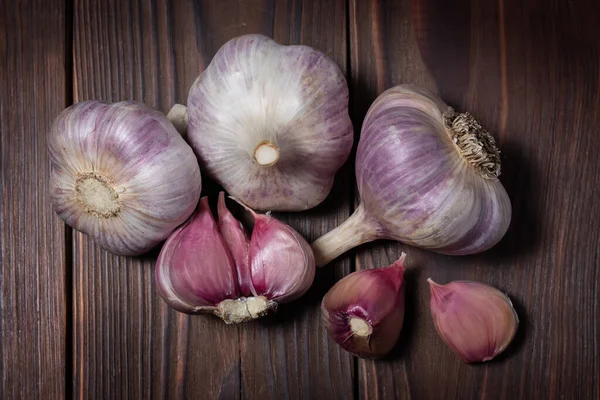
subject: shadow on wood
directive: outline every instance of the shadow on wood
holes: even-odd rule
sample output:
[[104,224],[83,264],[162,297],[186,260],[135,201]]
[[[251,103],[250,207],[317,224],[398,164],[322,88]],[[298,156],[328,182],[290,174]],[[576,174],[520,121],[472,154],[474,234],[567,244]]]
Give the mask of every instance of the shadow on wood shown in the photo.
[[493,263],[513,259],[532,253],[538,245],[542,228],[538,209],[534,206],[539,203],[536,198],[539,194],[539,183],[541,178],[537,166],[523,154],[516,143],[512,142],[502,144],[501,152],[502,172],[500,178],[510,198],[512,207],[512,218],[508,231],[500,242],[488,251],[481,253],[480,257],[486,262]]

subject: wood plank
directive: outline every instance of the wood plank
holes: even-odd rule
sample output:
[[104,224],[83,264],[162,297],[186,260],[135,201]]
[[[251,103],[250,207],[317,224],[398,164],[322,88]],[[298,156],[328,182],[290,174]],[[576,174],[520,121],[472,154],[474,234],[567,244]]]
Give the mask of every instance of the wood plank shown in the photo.
[[[350,23],[351,79],[355,119],[361,119],[374,98],[385,89],[399,83],[417,83],[438,92],[451,106],[471,112],[497,139],[502,152],[502,179],[513,204],[513,222],[504,240],[492,250],[476,256],[454,257],[438,255],[399,244],[382,243],[362,249],[357,258],[357,269],[388,265],[403,251],[408,252],[408,265],[414,267],[407,280],[407,320],[401,340],[389,361],[359,361],[359,398],[395,399],[468,398],[600,398],[600,310],[598,266],[600,262],[600,203],[596,201],[600,188],[599,138],[597,131],[597,115],[600,110],[600,40],[597,2],[528,1],[502,0],[495,2],[460,1],[448,2],[417,0],[367,2],[350,0]],[[462,279],[479,280],[496,286],[510,294],[522,319],[518,336],[505,356],[495,362],[474,366],[463,365],[438,338],[428,310],[429,292],[425,279],[430,276],[440,282]]]
[[54,118],[66,106],[65,37],[65,13],[64,2],[37,0],[26,1],[0,1],[0,110],[0,360],[0,396],[4,399],[42,398],[59,399],[65,396],[67,289],[65,285],[67,267],[65,255],[65,227],[52,211],[47,186],[50,168],[45,139]]
[[[352,391],[352,360],[327,339],[318,311],[320,298],[333,281],[349,270],[349,257],[319,273],[315,287],[305,298],[290,306],[281,308],[277,316],[267,321],[260,321],[240,326],[240,358],[241,394],[243,398],[310,398],[323,393],[332,398],[348,398]],[[235,36],[250,33],[263,33],[284,44],[304,44],[311,45],[332,57],[344,71],[346,62],[345,29],[345,12],[342,4],[331,2],[286,2],[257,1],[250,3],[239,3],[228,1],[205,1],[194,3],[175,3],[173,10],[174,25],[179,27],[174,33],[176,67],[179,86],[177,102],[185,103],[188,89],[201,71],[206,67],[221,45]],[[290,224],[311,241],[340,223],[349,215],[348,178],[351,171],[347,166],[340,174],[332,192],[339,194],[337,198],[330,197],[323,205],[311,211],[296,215],[278,214],[281,219]],[[202,344],[190,344],[191,349]],[[338,31],[332,30],[331,20]],[[191,37],[196,38],[196,42],[186,39]],[[212,186],[212,193],[216,193],[216,188]]]
[[[351,272],[350,257],[347,256],[317,272],[314,285],[305,297],[287,306],[282,306],[272,322],[258,322],[241,328],[241,350],[243,394],[249,399],[313,399],[317,398],[346,399],[353,397],[354,362],[351,357],[328,338],[320,313],[320,300],[336,280]],[[346,72],[347,61],[346,3],[336,0],[271,2],[272,21],[264,27],[262,32],[285,44],[302,44],[311,46],[327,54]],[[332,193],[324,203],[312,210],[296,214],[279,213],[278,217],[298,230],[307,240],[312,241],[341,223],[348,217],[352,200],[352,185],[353,168],[350,161],[338,174]]]
[[[238,367],[239,353],[237,328],[225,325],[213,318],[190,317],[169,309],[158,295],[154,281],[154,264],[157,252],[144,257],[130,258],[113,256],[95,246],[85,235],[76,234],[74,240],[74,295],[75,299],[74,356],[74,392],[78,397],[123,398],[178,397],[201,398],[217,398],[220,394],[228,398],[239,397]],[[171,3],[166,1],[134,1],[130,2],[90,0],[75,3],[74,53],[76,100],[98,99],[108,101],[137,100],[167,112],[179,93],[175,64],[173,36],[177,26],[173,25]],[[193,35],[186,40],[195,41]]]
[[[151,396],[198,398],[307,398],[323,393],[335,398],[349,398],[352,394],[352,359],[328,341],[319,317],[318,306],[321,296],[334,279],[350,269],[350,260],[346,258],[318,275],[319,282],[307,297],[295,306],[283,307],[275,319],[239,326],[226,326],[214,318],[200,316],[188,317],[168,309],[156,293],[153,278],[155,254],[138,259],[114,257],[99,249],[78,233],[75,237],[74,261],[75,331],[74,342],[75,368],[74,391],[80,396],[147,398]],[[222,44],[237,35],[254,32],[269,34],[281,42],[311,44],[328,54],[345,69],[345,8],[336,2],[262,2],[210,1],[194,2],[140,1],[128,2],[88,0],[76,3],[74,46],[76,97],[78,101],[94,98],[110,101],[137,99],[166,112],[174,102],[186,103],[188,89]],[[346,168],[333,189],[344,196],[329,199],[322,207],[301,215],[282,217],[310,240],[339,224],[349,213],[348,177],[351,169]],[[205,180],[204,193],[216,193],[216,187]]]

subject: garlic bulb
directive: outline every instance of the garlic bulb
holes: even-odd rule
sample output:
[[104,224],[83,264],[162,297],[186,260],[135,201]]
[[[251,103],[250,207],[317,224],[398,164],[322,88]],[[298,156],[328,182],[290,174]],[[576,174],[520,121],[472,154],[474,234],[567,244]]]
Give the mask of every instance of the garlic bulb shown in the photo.
[[303,295],[311,285],[315,274],[314,258],[309,245],[297,232],[269,215],[259,215],[248,209],[254,217],[254,227],[249,242],[243,228],[226,207],[224,197],[221,192],[218,205],[219,221],[215,222],[208,205],[208,198],[202,198],[198,209],[188,222],[176,230],[164,245],[156,265],[157,286],[162,297],[172,307],[185,313],[212,313],[228,323],[238,323],[258,318],[276,309],[278,304],[289,302]]
[[85,101],[69,107],[56,118],[51,130],[48,147],[52,166],[50,181],[50,193],[54,211],[70,226],[89,235],[103,248],[117,255],[137,255],[147,251],[169,236],[171,232],[191,215],[200,197],[201,179],[199,167],[193,152],[163,114],[142,104],[131,102],[109,104],[97,101]]
[[369,109],[363,124],[356,160],[356,174],[361,203],[353,215],[341,225],[312,244],[318,265],[324,265],[346,251],[363,243],[381,238],[395,240],[443,254],[462,255],[481,252],[493,246],[503,237],[509,226],[511,217],[511,205],[507,193],[497,177],[500,173],[500,157],[493,138],[468,114],[458,114],[430,92],[411,86],[396,86],[380,95]]
[[357,271],[345,277],[334,285],[324,297],[321,308],[323,317],[330,335],[342,348],[360,357],[375,358],[383,356],[391,350],[397,341],[403,325],[404,315],[404,262],[406,255],[403,253],[399,260],[389,267]]
[[439,285],[429,279],[431,294],[430,308],[434,324],[440,336],[464,363],[489,361],[504,351],[514,337],[517,330],[519,321],[516,313],[509,298],[497,289],[483,283],[467,281],[459,281],[451,282],[445,285]]
[[[327,56],[307,46],[283,46],[264,36],[254,34],[234,38],[221,47],[210,64],[194,83],[189,92],[187,115],[188,122],[187,133],[189,142],[199,158],[203,172],[208,173],[232,195],[253,209],[298,211],[314,207],[325,199],[331,189],[336,171],[344,164],[352,148],[353,131],[348,112],[348,88],[342,72]],[[184,110],[178,104],[172,113],[179,115],[178,121],[185,121]]]

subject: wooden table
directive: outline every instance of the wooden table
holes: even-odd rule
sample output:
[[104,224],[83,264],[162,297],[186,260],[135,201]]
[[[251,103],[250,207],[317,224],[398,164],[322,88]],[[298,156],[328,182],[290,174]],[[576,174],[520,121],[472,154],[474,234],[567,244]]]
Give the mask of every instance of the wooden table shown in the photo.
[[[0,127],[1,131],[0,286],[0,399],[50,398],[331,399],[471,399],[600,399],[600,4],[597,0],[397,1],[329,0],[315,1],[65,0],[0,0]],[[327,53],[346,73],[351,93],[351,113],[357,136],[368,106],[380,92],[398,83],[416,83],[434,90],[455,108],[473,113],[497,139],[502,152],[502,180],[513,202],[513,222],[504,240],[492,250],[476,256],[456,257],[438,255],[400,244],[380,242],[360,247],[318,272],[314,287],[302,300],[281,309],[274,319],[227,327],[215,318],[183,315],[167,308],[157,293],[153,275],[156,252],[141,258],[114,257],[94,245],[87,237],[64,226],[52,212],[48,198],[49,163],[45,138],[53,118],[69,104],[88,99],[141,101],[166,112],[174,102],[185,102],[189,86],[222,44],[234,36],[254,32],[267,34],[282,43],[307,44]],[[354,359],[328,339],[319,315],[319,301],[333,282],[353,270],[389,265],[404,250],[409,256],[406,324],[399,344],[389,359],[374,361]],[[438,338],[428,311],[429,292],[425,279],[430,276],[440,282],[459,279],[481,280],[501,288],[513,298],[522,322],[516,339],[506,354],[494,363],[464,366]],[[339,174],[332,196],[314,211],[280,216],[311,240],[343,222],[357,202],[351,161]]]

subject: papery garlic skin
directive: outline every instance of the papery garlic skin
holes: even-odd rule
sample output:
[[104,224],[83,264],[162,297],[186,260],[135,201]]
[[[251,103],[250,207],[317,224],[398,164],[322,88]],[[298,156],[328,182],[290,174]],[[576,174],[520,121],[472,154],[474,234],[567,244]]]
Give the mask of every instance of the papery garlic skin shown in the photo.
[[[499,173],[499,159],[487,160],[492,166],[490,171],[472,164],[463,157],[443,123],[449,108],[430,92],[407,86],[398,86],[384,92],[372,105],[365,119],[357,152],[356,168],[357,182],[363,206],[376,217],[387,238],[396,240],[441,253],[457,255],[477,253],[492,247],[503,237],[509,226],[511,217],[511,204],[505,189],[494,173]],[[398,191],[395,196],[385,191],[390,187]],[[497,151],[489,155],[497,158]]]
[[323,54],[307,46],[283,46],[262,35],[253,34],[234,38],[221,47],[206,70],[200,75],[191,88],[188,97],[188,139],[198,156],[203,170],[216,180],[232,195],[253,209],[298,211],[314,207],[325,199],[332,187],[334,176],[350,154],[353,141],[353,131],[348,112],[348,88],[343,74],[334,62]]
[[194,153],[163,114],[142,104],[131,101],[111,104],[95,101],[86,101],[75,104],[63,111],[55,120],[50,133],[48,146],[52,168],[50,180],[50,194],[54,211],[70,226],[92,237],[96,243],[112,253],[120,255],[136,255],[144,253],[169,236],[171,232],[192,214],[200,196],[201,186],[200,170]]
[[226,206],[224,192],[220,192],[218,202],[218,223],[219,231],[227,246],[235,264],[235,268],[240,286],[240,293],[244,296],[257,296],[256,292],[252,284],[251,273],[249,263],[249,239],[243,226],[231,213]]
[[156,267],[157,286],[162,297],[169,305],[179,311],[189,313],[212,313],[227,323],[237,323],[253,320],[276,310],[278,305],[296,299],[306,292],[312,283],[315,273],[315,263],[309,244],[294,230],[269,215],[260,215],[249,209],[255,219],[254,228],[249,241],[243,228],[226,207],[223,194],[221,192],[218,206],[219,222],[214,220],[206,197],[202,198],[198,209],[188,222],[175,231],[163,246]]
[[412,86],[400,85],[387,90],[377,98],[370,108],[363,123],[356,159],[356,180],[362,203],[346,222],[313,243],[318,265],[323,265],[349,249],[374,239],[391,239],[443,254],[456,255],[474,254],[487,250],[499,242],[508,229],[511,218],[511,204],[505,189],[497,177],[500,172],[500,157],[493,138],[468,113],[458,114],[429,91]]
[[[211,213],[207,197],[202,197],[198,209],[186,223],[175,231],[166,242],[161,250],[156,266],[157,287],[165,300],[174,308],[180,311],[189,313],[202,311],[206,308],[211,313],[217,304],[226,299],[236,299],[239,295],[239,286],[237,278],[235,263],[229,251],[225,242],[219,233],[218,227]],[[197,268],[198,263],[202,263],[207,268]]]
[[325,296],[321,304],[322,315],[329,333],[333,340],[346,350],[357,356],[367,358],[376,358],[384,356],[392,349],[397,341],[402,329],[404,318],[404,287],[405,256],[404,252],[399,260],[389,267],[357,271],[345,277],[334,285]]
[[510,299],[504,294],[495,288],[482,283],[469,281],[459,281],[451,282],[445,285],[439,285],[429,279],[431,294],[430,308],[434,324],[440,336],[464,363],[468,363],[489,361],[504,351],[511,342],[515,335],[518,327],[519,319]]
[[[253,213],[255,221],[249,248],[249,254],[252,284],[256,293],[279,303],[285,303],[296,299],[304,294],[310,287],[314,279],[316,270],[314,256],[309,244],[301,235],[289,226],[279,221],[268,214],[262,215]],[[271,268],[274,264],[277,268]]]

